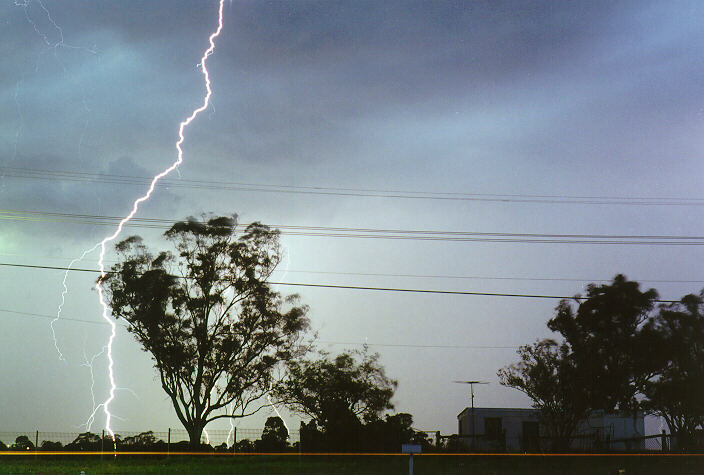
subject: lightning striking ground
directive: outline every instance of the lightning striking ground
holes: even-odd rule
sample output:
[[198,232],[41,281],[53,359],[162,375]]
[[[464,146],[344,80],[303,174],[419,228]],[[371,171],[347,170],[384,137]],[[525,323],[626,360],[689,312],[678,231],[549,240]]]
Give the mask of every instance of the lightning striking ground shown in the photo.
[[115,435],[111,425],[112,415],[109,408],[110,404],[115,398],[116,385],[114,371],[114,362],[112,352],[112,347],[116,334],[116,324],[110,317],[107,303],[104,297],[103,281],[106,276],[104,260],[107,244],[115,240],[121,233],[125,224],[129,222],[138,211],[140,204],[148,200],[151,196],[158,181],[176,169],[183,161],[183,154],[182,145],[185,140],[184,132],[186,127],[203,111],[208,107],[212,93],[210,77],[206,65],[207,58],[213,53],[215,46],[215,40],[221,33],[223,26],[223,18],[224,0],[219,0],[217,29],[209,36],[209,47],[205,50],[199,64],[204,78],[206,90],[202,105],[192,111],[191,115],[180,123],[178,134],[179,138],[175,145],[177,150],[177,159],[173,164],[160,173],[154,176],[146,193],[134,201],[131,211],[119,223],[114,233],[106,237],[99,243],[100,249],[98,264],[100,271],[100,277],[96,285],[100,303],[102,307],[102,318],[110,325],[111,329],[107,345],[108,373],[110,384],[109,397],[101,404],[106,418],[105,428],[115,442]]
[[[229,418],[228,419],[230,426],[230,430],[229,430],[226,442],[227,445],[230,446],[230,437],[232,436],[235,429],[235,424],[234,426],[233,417]],[[231,415],[234,415],[234,407],[232,407],[229,403],[226,407],[226,410],[230,412]],[[233,439],[232,443],[233,447],[236,442],[237,441],[233,437]]]
[[290,430],[284,419],[281,415],[279,411],[269,394],[267,394],[267,397],[271,405],[271,406],[277,415],[284,425],[288,433],[290,434]]

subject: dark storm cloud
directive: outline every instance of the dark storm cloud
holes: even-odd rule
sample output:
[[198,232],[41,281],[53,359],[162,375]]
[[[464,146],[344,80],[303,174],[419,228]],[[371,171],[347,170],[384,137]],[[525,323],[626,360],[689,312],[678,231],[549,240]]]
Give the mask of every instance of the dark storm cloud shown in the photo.
[[[629,124],[630,142],[642,142],[640,133],[659,141],[668,131],[649,132],[669,113],[698,112],[691,95],[701,92],[702,68],[689,60],[702,45],[700,30],[693,22],[682,24],[695,11],[639,2],[271,2],[250,1],[225,4],[226,28],[211,61],[215,90],[211,117],[193,125],[189,139],[198,152],[198,168],[186,164],[184,170],[209,170],[208,164],[230,170],[234,162],[284,168],[284,173],[295,181],[297,168],[311,173],[321,164],[343,163],[353,181],[383,149],[396,155],[395,159],[422,166],[429,153],[442,150],[446,157],[460,157],[470,149],[512,154],[518,148],[531,160],[553,161],[570,151],[570,143],[588,141],[593,145],[577,152],[601,157],[619,149],[613,142]],[[148,175],[162,168],[173,156],[174,125],[199,101],[203,83],[195,65],[213,27],[216,2],[161,2],[75,2],[47,3],[68,44],[94,48],[96,53],[68,48],[49,49],[25,19],[23,9],[9,5],[2,7],[12,19],[0,35],[6,59],[0,67],[0,98],[3,110],[4,156],[10,158],[17,143],[25,166],[56,168],[78,163],[86,171],[100,172],[119,157],[130,154]],[[52,42],[58,38],[33,2],[28,13]],[[49,148],[66,159],[47,162],[39,157]],[[395,163],[378,163],[379,173],[392,172]],[[411,147],[418,136],[427,142]]]

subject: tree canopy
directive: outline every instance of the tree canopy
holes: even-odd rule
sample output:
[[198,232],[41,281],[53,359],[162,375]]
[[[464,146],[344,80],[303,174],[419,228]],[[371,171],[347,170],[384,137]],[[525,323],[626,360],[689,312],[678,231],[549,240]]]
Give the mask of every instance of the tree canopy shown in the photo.
[[644,392],[646,397],[644,405],[649,411],[664,418],[673,433],[677,434],[679,446],[684,449],[692,449],[696,441],[696,431],[698,427],[704,427],[704,342],[704,291],[698,295],[691,294],[682,298],[680,302],[660,306],[658,314],[646,325],[645,331],[651,334],[650,341],[654,342],[649,351],[661,362],[657,376],[647,381]]
[[657,362],[651,357],[648,349],[651,344],[648,333],[643,331],[644,325],[655,305],[659,295],[655,289],[641,291],[638,282],[630,281],[624,276],[619,274],[608,284],[599,285],[589,284],[585,297],[577,296],[575,308],[572,302],[563,299],[557,307],[555,316],[546,324],[550,330],[560,333],[569,347],[580,379],[575,386],[585,391],[591,408],[612,412],[616,410],[636,410],[639,404],[637,396],[642,392],[645,383],[656,371]]
[[192,446],[198,446],[203,428],[210,422],[218,418],[247,416],[266,406],[260,400],[275,382],[277,366],[303,352],[302,340],[308,327],[307,307],[299,304],[296,296],[283,297],[266,283],[280,260],[279,233],[259,223],[253,223],[239,231],[235,216],[207,216],[200,220],[192,218],[174,224],[164,235],[172,249],[152,254],[139,236],[131,236],[115,245],[119,259],[103,280],[112,315],[129,323],[129,330],[145,350],[151,354],[163,388],[169,397],[180,421],[188,431]]
[[518,351],[520,361],[498,371],[498,376],[501,384],[524,392],[533,402],[533,406],[540,411],[540,418],[553,440],[553,449],[567,449],[580,420],[588,414],[589,408],[578,372],[573,356],[568,345],[559,345],[555,340],[545,339],[530,345],[521,346]]
[[346,351],[334,357],[326,352],[320,352],[317,359],[295,359],[287,363],[287,377],[276,386],[274,391],[278,398],[294,410],[310,417],[321,428],[330,444],[340,447],[358,445],[358,441],[348,440],[358,434],[362,423],[377,420],[385,410],[394,409],[391,400],[398,382],[387,377],[383,367],[378,363],[379,354],[369,354],[366,347],[360,351]]
[[280,417],[276,416],[267,418],[260,440],[258,449],[267,452],[281,452],[287,449],[289,433],[287,428],[283,421]]
[[687,295],[678,302],[656,306],[658,294],[653,288],[642,292],[638,283],[617,275],[610,284],[590,284],[584,297],[561,301],[546,325],[563,337],[561,344],[554,340],[545,340],[519,348],[520,362],[498,370],[501,384],[521,390],[533,400],[534,407],[539,408],[546,426],[566,442],[580,419],[586,418],[592,410],[635,412],[639,410],[662,416],[677,438],[675,443],[684,449],[693,448],[698,430],[704,427],[704,353],[704,291],[698,295]]

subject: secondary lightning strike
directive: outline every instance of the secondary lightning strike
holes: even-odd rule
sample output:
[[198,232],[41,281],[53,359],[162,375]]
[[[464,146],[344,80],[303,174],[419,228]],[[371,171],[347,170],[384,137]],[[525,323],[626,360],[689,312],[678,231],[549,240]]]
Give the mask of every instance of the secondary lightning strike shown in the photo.
[[[67,266],[62,283],[63,289],[61,295],[61,301],[58,308],[56,317],[50,322],[50,326],[55,347],[59,355],[59,360],[66,361],[64,356],[59,347],[54,325],[58,321],[60,320],[63,308],[68,291],[67,280],[69,273],[74,265],[84,259],[86,255],[94,251],[100,244],[96,244],[95,246],[83,252],[81,256],[72,260],[70,264]],[[92,368],[91,370],[91,377],[92,375]]]
[[[227,440],[226,442],[229,447],[230,443],[230,438],[233,434],[235,428],[232,416],[231,418],[228,418],[230,425],[230,429],[228,433]],[[234,406],[230,407],[230,405],[229,405],[225,408],[230,411],[231,415],[234,415]],[[233,439],[232,445],[234,445],[237,441]]]
[[278,410],[276,406],[273,402],[269,394],[267,394],[267,397],[273,409],[284,425],[286,429],[289,434],[291,433],[288,426]]
[[[36,33],[48,47],[54,50],[54,55],[66,75],[66,68],[57,55],[58,49],[64,48],[84,50],[93,54],[98,54],[95,49],[71,45],[65,42],[63,29],[56,22],[42,0],[15,0],[13,5],[23,8],[25,17]],[[68,291],[67,280],[69,272],[74,265],[97,248],[99,244],[84,252],[79,258],[72,260],[64,274],[62,285],[61,301],[58,307],[56,316],[50,323],[53,341],[61,362],[66,360],[59,346],[54,324],[60,319]],[[43,32],[29,14],[30,4],[34,2],[39,5],[47,20],[57,32],[58,40],[52,44],[47,33]],[[18,143],[23,129],[23,117],[19,101],[20,81],[16,86],[14,99],[19,119],[19,125],[15,137],[13,159],[17,158]],[[78,147],[79,159],[82,153],[82,146],[89,118],[86,116]],[[84,95],[81,100],[86,113],[91,112]],[[34,69],[38,70],[38,60]]]
[[86,427],[86,431],[90,431],[96,415],[98,411],[102,406],[102,404],[96,405],[96,402],[94,390],[95,381],[94,376],[94,366],[93,366],[95,359],[102,355],[107,348],[103,347],[102,351],[95,355],[89,360],[84,350],[84,363],[81,365],[88,368],[90,372],[91,382],[90,390],[91,394],[93,410],[91,414],[84,425]]
[[[81,49],[95,54],[98,52],[94,49],[81,46],[77,46],[65,43],[64,38],[63,29],[56,23],[51,14],[42,1],[43,0],[15,0],[15,6],[22,7],[24,11],[26,20],[30,23],[36,32],[43,40],[46,45],[52,48],[56,51],[58,48]],[[59,39],[57,42],[53,43],[49,40],[47,34],[43,33],[36,23],[31,18],[29,14],[29,6],[33,1],[37,3],[43,11],[47,19],[55,29],[57,31]]]
[[116,239],[122,231],[125,224],[131,220],[139,209],[139,205],[150,198],[158,181],[176,169],[183,161],[183,152],[181,147],[185,139],[184,130],[198,115],[208,107],[212,93],[210,78],[206,65],[207,58],[213,53],[215,46],[215,39],[220,35],[223,25],[223,16],[224,0],[219,0],[218,17],[218,26],[215,32],[209,36],[209,46],[204,53],[199,64],[205,80],[206,93],[202,105],[194,110],[179,126],[179,139],[176,143],[177,159],[172,165],[153,178],[146,194],[134,201],[131,212],[120,221],[115,232],[100,242],[100,253],[98,263],[101,276],[96,285],[102,310],[102,318],[112,327],[107,345],[108,371],[110,386],[109,396],[102,405],[106,418],[106,429],[115,442],[115,435],[110,425],[112,416],[108,407],[115,397],[116,386],[114,374],[114,363],[112,355],[112,347],[116,334],[116,325],[109,315],[108,306],[105,300],[102,282],[106,276],[104,261],[106,245]]

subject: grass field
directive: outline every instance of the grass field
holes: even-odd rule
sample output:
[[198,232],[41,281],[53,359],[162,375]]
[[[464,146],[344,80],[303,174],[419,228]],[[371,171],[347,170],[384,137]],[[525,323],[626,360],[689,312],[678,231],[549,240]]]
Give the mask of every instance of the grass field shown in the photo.
[[[238,455],[234,456],[195,456],[147,457],[121,456],[115,459],[92,456],[56,456],[24,457],[6,456],[0,457],[0,474],[35,473],[51,474],[68,473],[79,474],[158,473],[211,474],[215,473],[256,474],[408,474],[408,457],[363,455],[343,456],[288,456],[262,455],[254,456]],[[688,456],[561,456],[452,456],[427,456],[415,456],[415,474],[508,474],[512,473],[543,474],[704,474],[704,457]]]

